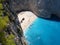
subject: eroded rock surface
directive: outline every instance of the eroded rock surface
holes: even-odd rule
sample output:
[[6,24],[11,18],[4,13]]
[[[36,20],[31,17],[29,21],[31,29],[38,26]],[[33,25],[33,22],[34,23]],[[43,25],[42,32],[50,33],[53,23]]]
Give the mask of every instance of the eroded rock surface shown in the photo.
[[33,12],[34,13],[38,16],[48,18],[50,18],[51,13],[52,14],[56,14],[59,18],[60,16],[60,0],[10,0],[10,4],[9,2],[11,10],[14,12],[14,11],[18,13],[19,12],[24,11],[28,11],[28,10]]

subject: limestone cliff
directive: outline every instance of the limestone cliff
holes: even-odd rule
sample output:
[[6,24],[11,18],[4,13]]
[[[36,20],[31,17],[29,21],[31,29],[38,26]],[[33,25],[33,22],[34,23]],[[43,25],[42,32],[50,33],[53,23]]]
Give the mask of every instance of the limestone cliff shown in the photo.
[[11,10],[14,12],[14,11],[18,13],[18,12],[25,11],[31,11],[36,14],[36,15],[41,17],[50,18],[51,14],[55,14],[60,17],[60,0],[10,0],[9,2]]

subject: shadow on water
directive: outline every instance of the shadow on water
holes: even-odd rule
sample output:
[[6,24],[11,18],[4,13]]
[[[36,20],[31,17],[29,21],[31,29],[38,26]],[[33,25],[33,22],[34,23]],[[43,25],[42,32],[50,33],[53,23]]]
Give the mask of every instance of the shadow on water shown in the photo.
[[[38,1],[36,1],[36,3],[38,6],[35,6],[35,3],[34,2],[35,2],[35,0],[32,1],[32,0],[29,1],[29,0],[27,1],[27,0],[25,0],[23,1],[23,0],[20,0],[18,1],[18,0],[9,0],[9,1],[7,0],[8,5],[8,2],[11,12],[16,12],[17,14],[23,11],[32,11],[35,14],[36,13],[38,14],[39,10],[37,9],[40,6],[37,4]],[[51,18],[48,19],[47,18],[45,18],[46,20],[57,21],[57,22],[60,22],[60,18],[54,14],[52,14]],[[37,17],[40,17],[36,15]],[[30,3],[30,2],[32,2]],[[16,3],[14,4],[14,3]],[[37,7],[35,8],[35,7]],[[43,2],[43,1],[42,1]],[[31,4],[31,5],[30,5]],[[40,9],[40,8],[39,9]],[[41,18],[41,17],[40,18]]]
[[[46,18],[36,15],[37,17],[48,20],[58,22],[60,22],[60,17],[59,17],[55,14],[51,14],[51,17],[50,18]],[[30,11],[34,13],[35,14],[33,11],[26,9],[27,10],[23,9],[19,11],[16,11],[17,14],[24,11]]]
[[40,18],[52,21],[59,22],[60,22],[60,17],[56,16],[56,14],[51,14],[51,17],[50,18],[38,17]]

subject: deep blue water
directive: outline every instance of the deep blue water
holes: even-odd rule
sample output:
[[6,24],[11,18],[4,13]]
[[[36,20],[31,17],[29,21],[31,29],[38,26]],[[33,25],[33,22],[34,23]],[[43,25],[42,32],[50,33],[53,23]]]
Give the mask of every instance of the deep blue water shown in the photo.
[[41,18],[37,18],[28,28],[28,30],[27,28],[24,34],[25,37],[28,42],[28,45],[60,45],[60,22],[56,21],[46,20]]

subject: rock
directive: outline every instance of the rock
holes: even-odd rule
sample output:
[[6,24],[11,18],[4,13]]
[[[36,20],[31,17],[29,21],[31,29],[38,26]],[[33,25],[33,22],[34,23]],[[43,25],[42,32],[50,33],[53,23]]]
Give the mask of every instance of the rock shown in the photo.
[[[51,14],[55,14],[60,17],[60,0],[10,0],[10,7],[13,12],[15,11],[16,12],[27,11],[31,11],[37,15],[39,17],[41,17],[40,14],[41,16],[41,10],[43,10],[42,14],[43,13],[46,13],[44,11],[48,12],[47,13],[47,15],[43,14],[42,17],[43,17],[46,18],[50,18]],[[50,16],[47,16],[48,15]]]

